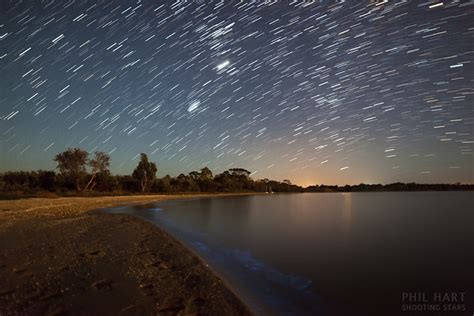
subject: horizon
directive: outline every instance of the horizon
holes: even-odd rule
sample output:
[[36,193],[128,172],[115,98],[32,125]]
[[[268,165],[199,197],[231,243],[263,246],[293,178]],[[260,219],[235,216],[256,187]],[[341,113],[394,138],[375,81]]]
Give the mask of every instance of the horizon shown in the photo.
[[[327,187],[336,186],[341,187],[349,185],[349,186],[368,185],[380,185],[385,186],[399,183],[404,184],[429,185],[474,185],[474,182],[469,183],[469,182],[438,183],[432,182],[402,182],[376,183],[363,183],[365,182],[355,183],[336,184],[328,183],[320,183],[302,184],[294,182],[290,179],[279,179],[267,178],[267,179],[271,181],[284,182],[285,180],[289,180],[292,185],[296,185],[304,188],[308,188],[312,186],[329,186]],[[0,170],[0,175],[5,173],[12,172],[29,172],[48,171],[52,171],[59,175],[58,167],[57,166],[52,169],[39,169],[25,170],[21,169],[15,170]],[[196,170],[192,170],[188,172],[181,172],[176,174],[162,173],[160,175],[160,169],[158,164],[157,178],[162,178],[168,176],[174,178],[181,174],[189,175],[193,171],[199,171],[203,168],[208,168],[207,166],[203,166],[203,167]],[[265,178],[255,178],[252,172],[244,167],[242,168],[250,172],[249,178],[255,181],[263,181]],[[131,176],[132,171],[129,173],[115,173],[111,172],[111,176]],[[209,168],[214,176],[230,170],[228,169],[217,171],[213,170]],[[234,168],[241,168],[243,167],[238,167],[234,166]],[[135,159],[138,163],[139,159]]]
[[255,179],[288,179],[301,186],[329,183],[340,185],[407,183],[474,183],[473,147],[472,76],[470,18],[465,4],[452,1],[435,6],[413,3],[354,3],[300,5],[231,2],[221,5],[190,3],[160,5],[138,1],[127,3],[101,3],[90,9],[94,2],[86,1],[65,7],[60,3],[2,3],[0,31],[0,70],[6,80],[1,82],[0,113],[0,172],[12,170],[55,170],[54,155],[71,147],[80,147],[90,152],[98,150],[110,154],[113,174],[130,174],[136,165],[139,152],[145,152],[158,166],[158,176],[185,174],[204,167],[219,172],[235,167],[247,168]]

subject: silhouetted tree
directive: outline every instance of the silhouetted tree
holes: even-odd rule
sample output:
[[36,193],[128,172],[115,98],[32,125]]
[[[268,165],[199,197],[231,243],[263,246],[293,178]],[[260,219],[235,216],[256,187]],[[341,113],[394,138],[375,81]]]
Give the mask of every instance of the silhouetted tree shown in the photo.
[[174,191],[181,192],[194,192],[199,191],[199,188],[196,182],[189,176],[183,175],[185,174],[180,174],[179,176],[171,180],[171,186],[173,187]]
[[14,191],[28,191],[35,188],[38,182],[36,175],[31,172],[17,171],[12,172],[7,172],[3,175],[3,179],[5,190]]
[[76,190],[81,191],[80,183],[82,179],[86,173],[86,167],[88,152],[79,148],[69,149],[63,152],[56,155],[54,159],[58,164],[57,168],[59,169],[61,175],[65,177],[70,179],[74,184]]
[[232,175],[228,171],[224,171],[223,173],[217,175],[214,179],[214,181],[217,185],[217,187],[218,191],[225,192],[230,192],[237,191],[237,189],[234,182],[233,181]]
[[138,166],[134,170],[132,176],[135,179],[139,182],[142,193],[146,190],[148,184],[153,182],[156,177],[157,168],[155,163],[148,161],[148,157],[145,153],[141,153],[140,156],[141,157]]
[[130,192],[134,192],[138,191],[138,187],[136,179],[129,175],[119,175],[115,177],[118,185],[117,185],[119,190]]
[[199,190],[199,191],[206,192],[212,192],[216,190],[216,186],[214,181],[214,177],[212,171],[207,167],[205,167],[201,169],[199,174],[197,178],[196,177],[196,172],[193,172],[190,174],[195,183],[197,183]]
[[119,190],[120,186],[117,177],[111,175],[109,171],[106,172],[103,172],[97,173],[96,177],[94,181],[94,185],[90,188],[94,190],[102,192],[113,191]]
[[189,177],[194,181],[197,182],[199,181],[201,176],[199,172],[195,171],[193,171],[189,173]]
[[241,168],[231,168],[233,169],[229,169],[230,174],[234,176],[243,176],[248,178],[250,176],[251,172],[245,169]]
[[171,180],[173,179],[168,175],[165,176],[165,177],[158,179],[155,180],[152,187],[152,191],[155,192],[162,192],[167,193],[172,191]]
[[213,176],[213,174],[211,170],[207,167],[205,167],[201,169],[200,178],[202,180],[212,180]]
[[107,154],[102,152],[96,151],[95,154],[95,158],[90,160],[89,161],[89,165],[92,169],[92,174],[90,179],[85,188],[85,190],[92,189],[95,187],[96,183],[96,178],[99,173],[102,177],[101,181],[102,180],[110,174],[109,168],[110,164],[110,156]]
[[46,171],[40,170],[38,173],[38,178],[41,189],[49,191],[54,191],[55,189],[56,175],[54,171]]
[[255,180],[253,187],[253,191],[258,192],[266,192],[267,190],[267,183],[264,182],[264,180],[257,180],[256,182]]
[[269,184],[270,180],[268,178],[264,178],[263,181],[265,183],[266,191],[267,193],[271,193],[272,191],[272,189],[270,185]]

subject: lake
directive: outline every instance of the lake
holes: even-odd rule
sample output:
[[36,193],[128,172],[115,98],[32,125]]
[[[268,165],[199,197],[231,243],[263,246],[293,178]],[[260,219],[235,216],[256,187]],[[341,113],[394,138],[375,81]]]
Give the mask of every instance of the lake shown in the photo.
[[[403,310],[420,308],[421,304],[430,304],[432,308],[457,308],[449,305],[464,305],[465,312],[456,312],[455,315],[472,314],[474,294],[474,194],[470,192],[376,192],[370,193],[324,193],[280,194],[203,198],[161,202],[153,204],[115,208],[110,212],[127,213],[148,220],[167,231],[202,257],[258,315],[430,315],[434,313],[420,310],[411,313]],[[433,302],[433,294],[438,293],[460,293],[467,292],[461,302],[459,294],[456,302]]]

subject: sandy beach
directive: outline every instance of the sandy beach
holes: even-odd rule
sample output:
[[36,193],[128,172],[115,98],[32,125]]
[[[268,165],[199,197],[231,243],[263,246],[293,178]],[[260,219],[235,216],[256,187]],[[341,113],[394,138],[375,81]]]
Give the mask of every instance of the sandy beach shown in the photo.
[[40,198],[6,201],[0,201],[0,315],[206,315],[250,315],[250,311],[200,259],[169,235],[151,224],[127,215],[102,213],[95,209],[113,206],[181,198],[191,196],[131,196],[88,198],[62,198],[50,199]]

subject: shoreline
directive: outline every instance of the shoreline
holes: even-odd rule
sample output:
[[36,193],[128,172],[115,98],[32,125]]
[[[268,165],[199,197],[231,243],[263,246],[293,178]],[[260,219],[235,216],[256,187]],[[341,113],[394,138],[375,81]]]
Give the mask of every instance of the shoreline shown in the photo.
[[[127,214],[119,213],[113,213],[116,214],[130,216],[139,220],[150,224],[155,227],[181,247],[187,250],[191,254],[197,258],[205,267],[211,271],[213,275],[217,277],[228,290],[240,300],[240,301],[253,316],[260,315],[244,300],[241,293],[234,288],[232,286],[225,278],[221,273],[220,273],[210,264],[195,250],[190,246],[187,245],[182,241],[175,237],[169,232],[166,229],[151,221],[141,217]],[[219,194],[206,194],[191,196],[183,197],[182,200],[193,200],[197,199],[218,198],[233,197],[231,196],[256,195],[253,193],[244,193],[228,194],[223,193]],[[101,212],[108,212],[106,211],[115,208],[111,207],[109,208],[97,209],[92,211]],[[151,201],[149,202],[138,203],[132,204],[128,204],[125,206],[142,205],[149,203],[154,203]],[[166,199],[155,202],[170,201],[181,200],[181,199]],[[260,193],[256,193],[257,195]]]
[[149,314],[172,315],[179,313],[187,315],[207,314],[252,315],[251,311],[220,276],[197,254],[161,228],[130,215],[106,213],[104,209],[114,207],[150,203],[157,201],[226,196],[233,194],[214,194],[210,195],[166,195],[63,198],[38,198],[23,200],[0,201],[0,273],[0,315],[21,314],[87,314],[101,312],[124,315],[145,315]]

